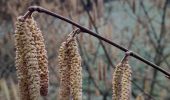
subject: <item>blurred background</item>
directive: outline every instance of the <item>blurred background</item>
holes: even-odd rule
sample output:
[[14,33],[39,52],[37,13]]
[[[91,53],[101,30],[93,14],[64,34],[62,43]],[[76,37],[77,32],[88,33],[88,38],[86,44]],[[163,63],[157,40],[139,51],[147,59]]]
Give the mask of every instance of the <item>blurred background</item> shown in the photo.
[[[39,5],[52,11],[62,15],[86,27],[100,35],[125,47],[138,53],[143,57],[151,61],[165,69],[166,71],[170,71],[170,4],[169,0],[0,0],[0,100],[19,100],[17,89],[17,79],[15,65],[14,63],[15,59],[14,34],[15,28],[15,22],[17,17],[24,14],[29,6],[34,5]],[[79,50],[82,58],[83,76],[83,100],[111,100],[112,94],[112,74],[117,63],[118,64],[124,55],[124,52],[85,33],[80,33],[78,37]],[[57,100],[59,87],[58,63],[57,59],[59,46],[64,41],[66,37],[75,27],[65,22],[50,16],[43,14],[34,13],[34,17],[43,33],[48,54],[50,77],[49,93],[47,97],[42,97],[42,100]],[[166,78],[163,74],[149,66],[133,58],[131,58],[129,62],[133,70],[132,77],[132,100],[134,100],[139,95],[143,95],[146,100],[170,100],[170,80]]]

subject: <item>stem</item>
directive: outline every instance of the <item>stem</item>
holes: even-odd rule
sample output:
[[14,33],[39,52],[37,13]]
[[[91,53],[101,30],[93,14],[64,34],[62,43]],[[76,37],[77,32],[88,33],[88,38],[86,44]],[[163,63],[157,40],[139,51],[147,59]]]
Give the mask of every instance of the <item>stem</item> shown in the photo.
[[128,51],[124,54],[126,55],[124,56],[121,62],[124,62],[128,61],[130,54],[131,56],[132,51]]
[[25,19],[31,16],[33,12],[31,11],[27,11],[23,17]]
[[[28,10],[31,12],[29,13],[31,13],[35,11],[38,11],[40,13],[44,13],[50,15],[54,17],[56,17],[73,25],[77,27],[82,31],[80,32],[84,32],[89,34],[106,42],[125,52],[126,52],[129,50],[125,48],[124,47],[117,44],[99,35],[98,35],[94,32],[82,26],[77,23],[76,23],[69,19],[65,17],[50,11],[41,7],[37,6],[31,6],[31,8],[30,6]],[[170,73],[169,73],[160,67],[153,63],[145,59],[136,53],[132,51],[131,50],[130,56],[131,56],[143,62],[156,69],[165,74],[166,76],[170,77]]]

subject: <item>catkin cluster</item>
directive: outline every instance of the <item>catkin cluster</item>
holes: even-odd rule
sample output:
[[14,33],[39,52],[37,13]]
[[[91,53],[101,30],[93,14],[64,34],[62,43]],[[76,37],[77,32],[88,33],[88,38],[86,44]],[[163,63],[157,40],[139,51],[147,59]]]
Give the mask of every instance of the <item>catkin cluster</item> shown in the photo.
[[58,58],[60,74],[60,90],[59,92],[60,96],[60,100],[69,100],[69,98],[72,98],[74,100],[82,100],[82,75],[81,58],[79,54],[78,47],[78,46],[76,42],[76,39],[73,35],[75,31],[71,32],[73,33],[70,33],[66,41],[67,42],[63,42],[59,50],[59,54]]
[[113,80],[112,85],[113,83],[113,89],[112,87],[113,91],[113,95],[112,96],[113,100],[130,100],[131,92],[131,75],[132,71],[131,73],[131,68],[128,63],[127,61],[124,61],[122,62],[117,65],[113,74]]
[[16,25],[15,39],[16,53],[16,66],[18,79],[19,87],[20,96],[21,100],[37,100],[39,99],[40,81],[38,68],[39,68],[38,64],[37,53],[34,40],[32,36],[32,34],[27,26],[28,26],[28,24],[25,20],[24,22],[21,17],[19,18],[18,19]]
[[48,65],[47,56],[44,43],[44,39],[43,39],[41,31],[37,28],[36,22],[31,18],[25,20],[24,21],[22,17],[19,17],[16,23],[15,39],[16,55],[16,59],[15,63],[17,71],[18,81],[20,94],[21,100],[39,100],[40,94],[44,96],[47,95],[48,91]]

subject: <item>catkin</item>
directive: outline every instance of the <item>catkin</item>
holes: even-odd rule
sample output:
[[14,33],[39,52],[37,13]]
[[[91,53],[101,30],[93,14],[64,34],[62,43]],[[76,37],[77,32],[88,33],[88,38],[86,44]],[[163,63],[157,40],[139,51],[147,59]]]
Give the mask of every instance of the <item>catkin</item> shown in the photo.
[[113,86],[112,87],[113,91],[113,95],[112,96],[113,100],[122,100],[120,99],[121,97],[121,90],[122,84],[121,83],[122,79],[121,81],[123,70],[123,65],[124,64],[120,63],[116,66],[115,70],[113,74],[113,77],[112,81],[113,79],[112,84]]
[[81,62],[81,58],[79,54],[78,47],[76,40],[76,37],[73,37],[72,34],[74,34],[74,30],[73,33],[71,33],[69,38],[67,40],[68,56],[70,61],[69,60],[70,64],[69,63],[70,67],[70,92],[73,100],[82,100],[82,71]]
[[76,39],[73,35],[75,31],[71,32],[73,33],[70,33],[66,41],[67,42],[63,42],[60,47],[59,52],[58,60],[59,64],[60,80],[60,89],[59,93],[60,97],[59,96],[60,100],[69,100],[71,97],[74,100],[82,100],[82,71],[81,62],[81,58],[78,51],[78,46],[76,42]]
[[117,65],[115,70],[113,74],[113,80],[112,85],[113,83],[113,89],[112,87],[113,91],[113,100],[130,100],[131,92],[131,68],[127,62],[128,61],[124,61],[122,62]]
[[17,72],[19,87],[20,96],[21,100],[38,100],[40,96],[39,89],[41,88],[39,87],[40,81],[39,76],[38,65],[37,54],[34,40],[32,36],[32,34],[27,27],[28,25],[27,21],[25,21],[21,20],[21,17],[19,17],[16,23],[15,39],[16,53],[16,61],[15,61]]
[[48,73],[49,75],[48,67],[47,52],[45,48],[44,39],[42,33],[38,27],[35,20],[32,17],[28,19],[27,20],[29,24],[28,23],[28,28],[29,28],[32,34],[33,40],[34,38],[35,45],[37,52],[37,56],[39,68],[40,80],[40,93],[42,96],[46,96],[48,93],[49,76]]
[[59,50],[58,60],[59,66],[60,80],[59,96],[59,100],[69,100],[70,96],[70,89],[69,85],[70,85],[69,81],[70,77],[70,72],[69,74],[70,69],[68,65],[68,58],[66,44],[67,43],[63,42],[60,47]]
[[131,75],[132,71],[131,73],[131,68],[129,64],[126,62],[125,63],[123,69],[122,83],[122,87],[121,100],[130,100],[131,92]]

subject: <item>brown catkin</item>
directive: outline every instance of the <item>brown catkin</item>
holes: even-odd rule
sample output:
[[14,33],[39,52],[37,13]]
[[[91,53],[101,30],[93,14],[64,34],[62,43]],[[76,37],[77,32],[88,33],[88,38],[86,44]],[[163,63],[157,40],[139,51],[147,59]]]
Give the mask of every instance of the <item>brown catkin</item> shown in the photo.
[[82,100],[82,70],[81,63],[81,59],[78,49],[78,45],[76,41],[76,37],[73,37],[74,31],[71,33],[70,32],[70,36],[67,40],[67,45],[68,53],[67,51],[69,59],[69,64],[68,64],[70,68],[70,92],[73,100]]
[[58,60],[59,64],[60,79],[60,83],[59,100],[69,100],[71,97],[74,100],[82,100],[82,71],[81,62],[81,58],[79,54],[78,47],[76,40],[76,39],[73,35],[75,31],[71,32],[73,33],[70,33],[66,41],[67,42],[63,42],[60,47],[59,52]]
[[38,65],[37,54],[34,40],[32,36],[32,34],[27,27],[28,24],[27,21],[23,21],[22,22],[21,17],[19,17],[16,23],[15,39],[16,53],[16,66],[18,79],[19,87],[20,94],[21,100],[38,100],[40,96],[39,89],[41,88],[39,87],[40,81],[39,76]]
[[40,93],[42,96],[46,96],[48,93],[49,76],[48,73],[49,75],[48,67],[48,63],[47,52],[45,48],[45,45],[43,36],[41,31],[38,27],[35,20],[32,17],[28,19],[27,20],[29,24],[28,23],[28,28],[29,28],[32,34],[33,40],[34,38],[35,45],[37,52],[37,56],[39,68],[40,80]]
[[128,63],[127,61],[124,61],[122,62],[117,65],[115,70],[113,74],[113,83],[112,81],[113,87],[113,100],[130,100],[131,92],[131,75],[132,71],[131,73],[131,68]]
[[123,64],[121,63],[119,63],[116,67],[113,73],[112,86],[113,92],[112,99],[115,100],[122,100],[120,99],[121,97],[121,88],[122,86],[121,81],[123,80],[121,80],[123,72]]
[[122,91],[121,96],[121,100],[130,100],[131,94],[131,75],[132,71],[131,73],[131,68],[129,64],[126,62],[125,63],[123,69],[122,84],[121,82],[122,86]]
[[67,43],[63,42],[60,47],[59,50],[58,60],[59,66],[60,80],[59,96],[59,100],[69,100],[70,96],[70,86],[69,88],[70,82],[69,84],[70,75],[69,71],[70,69],[68,65],[68,58],[66,44]]

